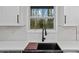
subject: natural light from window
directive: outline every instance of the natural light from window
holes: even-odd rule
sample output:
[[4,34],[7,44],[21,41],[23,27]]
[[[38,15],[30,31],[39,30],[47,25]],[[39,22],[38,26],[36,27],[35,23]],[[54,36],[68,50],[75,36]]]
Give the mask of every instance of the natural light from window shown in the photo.
[[30,29],[42,29],[44,27],[48,29],[54,29],[54,25],[55,21],[54,23],[55,17],[55,8],[52,6],[31,6],[31,11],[30,15],[31,13],[30,25]]

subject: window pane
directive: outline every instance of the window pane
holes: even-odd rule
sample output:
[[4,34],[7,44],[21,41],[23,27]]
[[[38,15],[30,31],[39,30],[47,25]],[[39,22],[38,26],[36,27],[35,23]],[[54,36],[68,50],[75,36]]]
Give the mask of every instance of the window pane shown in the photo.
[[40,19],[34,18],[30,20],[30,28],[33,29],[40,29],[44,27],[48,28],[46,29],[50,29],[54,28],[54,20],[53,22],[54,18],[53,19],[49,19],[45,20],[46,19]]
[[52,7],[42,7],[44,8],[40,7],[31,7],[31,16],[53,16],[55,11],[54,12],[54,8]]
[[[31,16],[42,16],[40,17],[32,17],[30,20],[30,28],[33,29],[40,29],[44,27],[46,27],[48,29],[53,29],[54,27],[54,21],[55,19],[54,18],[50,18],[50,16],[54,16],[55,15],[55,11],[54,7],[50,6],[32,6],[31,9]],[[49,17],[46,17],[47,16]],[[43,18],[44,17],[46,18]]]
[[54,18],[52,19],[48,19],[46,25],[48,29],[50,29],[54,28]]
[[53,9],[48,9],[48,16],[54,16],[55,14],[55,10]]
[[30,20],[30,25],[31,29],[41,29],[43,26],[43,19],[34,19],[36,18]]

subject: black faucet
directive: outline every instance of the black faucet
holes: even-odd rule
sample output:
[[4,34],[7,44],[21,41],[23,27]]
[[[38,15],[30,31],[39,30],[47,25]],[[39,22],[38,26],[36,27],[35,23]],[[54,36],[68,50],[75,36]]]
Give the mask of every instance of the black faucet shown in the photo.
[[45,39],[44,34],[46,37],[47,33],[46,28],[44,26],[42,29],[42,41],[43,43],[46,38]]

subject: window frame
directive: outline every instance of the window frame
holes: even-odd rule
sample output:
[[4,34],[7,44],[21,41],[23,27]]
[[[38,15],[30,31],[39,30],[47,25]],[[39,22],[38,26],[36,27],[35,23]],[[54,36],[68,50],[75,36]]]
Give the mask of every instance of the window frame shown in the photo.
[[[41,29],[30,29],[30,22],[31,18],[41,18],[46,19],[50,18],[48,19],[53,18],[52,16],[44,17],[39,17],[31,16],[31,7],[30,5],[28,11],[30,12],[27,12],[29,17],[28,22],[28,32],[41,32],[43,30]],[[54,6],[55,11],[54,20],[54,29],[47,29],[47,32],[56,32],[56,7]]]

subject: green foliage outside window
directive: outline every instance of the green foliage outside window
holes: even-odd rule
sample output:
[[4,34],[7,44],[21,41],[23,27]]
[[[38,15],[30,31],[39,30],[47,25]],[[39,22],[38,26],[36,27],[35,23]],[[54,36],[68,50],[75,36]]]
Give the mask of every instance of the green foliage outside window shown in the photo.
[[[47,7],[46,6],[44,7],[31,7],[31,16],[36,16],[36,18],[31,18],[30,21],[30,29],[40,29],[44,27],[46,27],[48,29],[53,29],[54,27],[54,20],[56,19],[52,18],[45,18],[45,19],[42,17],[53,17],[55,12],[54,9],[54,7],[49,7],[51,6]],[[43,18],[40,18],[41,17]]]
[[47,19],[47,21],[44,19],[31,19],[30,22],[30,28],[33,29],[40,29],[44,27],[46,27],[48,29],[53,29],[54,27],[54,22],[53,24],[54,20],[53,22],[54,19]]

